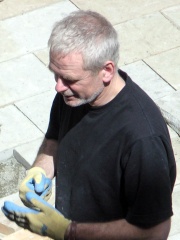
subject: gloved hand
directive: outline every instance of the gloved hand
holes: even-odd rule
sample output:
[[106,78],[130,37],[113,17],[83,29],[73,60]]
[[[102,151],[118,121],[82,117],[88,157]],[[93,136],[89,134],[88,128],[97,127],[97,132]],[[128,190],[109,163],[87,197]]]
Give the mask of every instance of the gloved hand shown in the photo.
[[46,173],[45,172],[42,168],[38,167],[32,167],[28,172],[25,178],[22,182],[19,188],[19,195],[22,201],[26,206],[31,207],[33,206],[27,201],[26,197],[26,193],[30,191],[30,192],[34,192],[40,196],[45,200],[47,201],[50,197],[52,193],[52,180],[46,177]]
[[[31,209],[26,207],[21,207],[17,205],[12,202],[6,201],[3,206],[2,209],[3,212],[7,217],[9,219],[16,222],[16,224],[33,232],[44,236],[48,236],[51,238],[60,240],[64,240],[64,237],[66,230],[71,222],[71,221],[67,219],[58,211],[51,205],[45,201],[39,196],[36,194],[32,192],[28,192],[26,195],[27,201],[28,201],[33,205],[34,209]],[[37,210],[33,210],[35,209],[39,209]]]

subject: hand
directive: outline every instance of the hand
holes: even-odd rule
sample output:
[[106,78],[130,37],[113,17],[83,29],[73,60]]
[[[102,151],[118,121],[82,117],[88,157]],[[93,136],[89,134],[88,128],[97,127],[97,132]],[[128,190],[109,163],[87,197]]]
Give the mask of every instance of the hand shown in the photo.
[[19,188],[19,195],[22,201],[26,206],[31,207],[33,206],[27,201],[26,197],[26,193],[30,191],[31,192],[33,192],[37,194],[42,198],[47,201],[50,197],[52,193],[52,183],[51,179],[47,178],[46,175],[45,171],[42,168],[38,167],[32,167],[28,172],[25,178],[22,182]]
[[[45,201],[39,196],[36,194],[32,192],[28,192],[26,195],[27,201],[28,201],[33,205],[34,209],[31,209],[26,207],[21,207],[17,205],[12,202],[6,201],[3,206],[2,209],[3,212],[7,217],[9,219],[16,222],[16,224],[33,232],[44,236],[48,236],[51,238],[60,240],[64,240],[64,237],[66,230],[71,222],[71,221],[67,219],[58,211],[51,205]],[[33,210],[35,209],[39,209],[37,210]]]

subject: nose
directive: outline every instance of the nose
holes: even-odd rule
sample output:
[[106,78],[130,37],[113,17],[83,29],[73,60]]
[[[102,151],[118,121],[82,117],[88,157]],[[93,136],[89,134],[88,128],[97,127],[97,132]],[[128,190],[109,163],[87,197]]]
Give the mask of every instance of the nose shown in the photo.
[[68,90],[68,87],[59,77],[56,82],[55,90],[60,93],[65,91]]

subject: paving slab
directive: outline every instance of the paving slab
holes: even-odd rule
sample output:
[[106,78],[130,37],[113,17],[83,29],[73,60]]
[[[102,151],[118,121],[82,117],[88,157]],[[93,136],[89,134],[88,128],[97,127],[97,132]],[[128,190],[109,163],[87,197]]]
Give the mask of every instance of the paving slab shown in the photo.
[[[55,89],[50,90],[52,91],[48,91],[44,93],[37,95],[34,96],[15,103],[15,106],[17,106],[19,110],[31,120],[43,133],[46,133],[49,121],[50,112],[53,100],[56,94]],[[54,86],[55,86],[55,81],[51,81],[51,85]]]
[[17,146],[27,142],[32,141],[43,136],[43,134],[40,130],[36,128],[37,127],[19,111],[18,110],[15,106],[11,105],[8,106],[4,108],[0,108],[0,121],[1,125],[0,140],[0,152],[4,152],[6,150],[11,149]]
[[177,90],[180,89],[180,47],[179,47],[166,52],[161,53],[145,59],[143,60],[155,71],[172,86]]
[[174,6],[170,8],[163,10],[162,13],[170,20],[180,29],[180,5],[176,6]]
[[110,2],[107,0],[99,0],[93,1],[89,0],[83,1],[85,0],[71,0],[77,7],[83,10],[91,10],[96,11],[102,14],[106,17],[114,24],[120,23],[128,20],[136,18],[140,16],[155,12],[165,8],[179,4],[180,4],[180,0],[170,0],[172,1],[166,0],[151,0],[153,1],[147,0],[139,0],[133,1],[129,0],[123,1],[125,0],[111,0]]
[[179,47],[180,43],[179,38],[180,40],[180,31],[172,24],[164,16],[159,13],[156,13],[148,15],[120,24],[116,25],[115,28],[118,32],[120,43],[121,48],[120,49],[120,65],[126,64],[140,60],[151,56],[174,48]]
[[49,90],[54,88],[53,84],[54,82],[54,78],[52,73],[32,54],[29,54],[22,57],[11,60],[6,62],[0,63],[0,106],[3,106],[19,100],[33,96]]
[[[170,135],[171,139],[174,152],[174,153],[176,160],[176,161],[180,162],[180,137],[172,128],[168,126],[168,128]],[[179,176],[180,178],[180,173]]]
[[46,49],[39,50],[34,52],[34,55],[41,61],[46,65],[44,66],[47,66],[48,68],[49,62],[49,48],[44,48]]
[[142,61],[140,61],[126,65],[120,68],[123,70],[131,77],[133,81],[137,83],[153,100],[155,100],[162,97],[172,93],[176,91],[168,84],[146,64]]
[[157,99],[156,102],[160,108],[162,113],[164,117],[168,123],[168,125],[172,127],[172,129],[180,135],[180,91],[175,91],[174,93],[169,95],[162,98]]
[[0,152],[0,162],[12,157],[13,155],[13,148],[9,148],[11,149],[6,149]]
[[180,219],[180,191],[174,191],[172,196],[173,202],[173,210],[174,214],[172,218],[171,230],[170,231],[170,236],[173,235],[178,234],[180,231],[180,223],[179,225]]
[[171,139],[172,145],[174,152],[175,159],[176,161],[177,173],[175,185],[179,185],[180,187],[180,138],[177,133],[173,130],[171,129],[173,128],[168,127]]
[[21,1],[17,0],[10,1],[12,0],[6,0],[2,2],[1,1],[0,10],[0,20],[6,19],[15,16],[22,14],[23,14],[26,12],[31,11],[35,9],[44,7],[51,4],[62,1],[64,0],[43,0],[39,1],[35,0],[25,0]]
[[179,240],[180,238],[180,234],[178,234],[168,237],[168,240]]
[[31,167],[34,162],[38,152],[40,146],[43,140],[43,138],[40,138],[36,140],[22,145],[17,147],[15,147],[14,152],[13,151],[14,156],[19,163],[20,163],[27,169],[31,168]]
[[68,1],[62,1],[59,3],[53,4],[49,6],[42,8],[36,10],[13,18],[7,19],[3,21],[0,21],[0,30],[1,34],[0,43],[0,62],[9,60],[9,59],[40,49],[47,47],[47,42],[49,38],[54,23],[69,13],[77,9],[74,5]]

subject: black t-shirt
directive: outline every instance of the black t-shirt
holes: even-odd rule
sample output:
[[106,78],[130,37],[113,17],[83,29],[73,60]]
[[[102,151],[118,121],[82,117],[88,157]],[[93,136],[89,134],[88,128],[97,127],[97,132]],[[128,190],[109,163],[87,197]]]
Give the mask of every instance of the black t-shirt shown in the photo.
[[99,107],[91,107],[87,104],[79,107],[70,107],[65,104],[61,95],[57,93],[52,107],[49,127],[45,138],[59,139],[59,146],[57,156],[56,199],[56,208],[69,219],[81,222],[99,222],[110,221],[124,218],[130,223],[142,227],[151,227],[163,221],[172,216],[172,208],[171,195],[175,180],[176,172],[175,161],[167,127],[156,105],[139,86],[137,86],[123,71],[118,72],[126,82],[125,86],[115,98],[106,105]]

